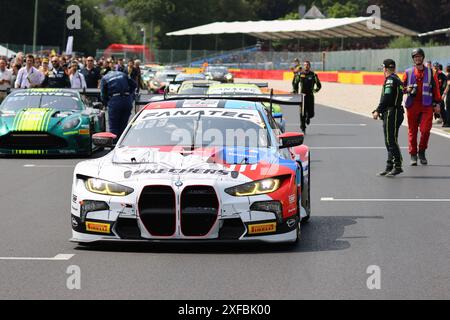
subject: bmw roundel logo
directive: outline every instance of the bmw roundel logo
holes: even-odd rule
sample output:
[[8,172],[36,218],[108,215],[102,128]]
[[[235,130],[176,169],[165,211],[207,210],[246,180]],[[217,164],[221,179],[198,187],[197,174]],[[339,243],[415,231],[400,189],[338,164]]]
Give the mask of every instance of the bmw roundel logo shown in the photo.
[[175,182],[175,186],[179,187],[183,186],[183,182],[180,180],[179,180]]

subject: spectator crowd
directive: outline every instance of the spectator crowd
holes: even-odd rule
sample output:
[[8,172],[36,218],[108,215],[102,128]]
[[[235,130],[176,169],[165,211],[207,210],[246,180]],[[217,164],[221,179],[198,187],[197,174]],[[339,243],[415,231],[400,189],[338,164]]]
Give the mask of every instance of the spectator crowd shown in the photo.
[[15,57],[8,59],[0,56],[0,91],[4,92],[12,88],[60,88],[83,89],[100,88],[100,80],[107,74],[112,71],[120,71],[126,73],[131,79],[135,81],[138,87],[143,88],[142,76],[140,67],[141,63],[139,60],[129,60],[126,65],[124,59],[120,58],[101,58],[97,60],[92,57],[74,57],[59,55],[53,55],[46,57],[36,57],[30,54],[26,55],[20,52]]

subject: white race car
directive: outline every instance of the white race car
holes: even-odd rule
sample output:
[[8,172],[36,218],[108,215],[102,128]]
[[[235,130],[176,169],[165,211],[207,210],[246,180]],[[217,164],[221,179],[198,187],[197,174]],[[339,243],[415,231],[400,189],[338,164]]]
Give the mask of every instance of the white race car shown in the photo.
[[[235,241],[298,242],[301,222],[309,219],[310,212],[309,167],[309,148],[303,144],[303,133],[280,133],[274,120],[262,103],[253,95],[250,102],[236,97],[196,99],[192,98],[174,97],[168,100],[150,103],[137,114],[115,146],[114,150],[103,158],[81,162],[76,166],[73,178],[71,217],[73,236],[71,241],[84,244],[97,242],[132,241],[142,242],[161,241]],[[94,143],[100,146],[111,146],[116,137],[108,132],[94,136]]]

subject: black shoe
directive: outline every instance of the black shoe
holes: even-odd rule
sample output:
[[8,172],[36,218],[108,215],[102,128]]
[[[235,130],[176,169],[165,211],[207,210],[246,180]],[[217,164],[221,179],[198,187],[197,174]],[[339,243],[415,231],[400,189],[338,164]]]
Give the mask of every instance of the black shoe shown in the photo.
[[411,166],[417,166],[418,164],[418,159],[417,155],[411,155]]
[[386,168],[385,171],[378,173],[377,176],[381,176],[383,177],[389,174],[393,169],[394,168]]
[[306,124],[309,125],[310,125],[310,120],[308,117],[306,120]]
[[428,160],[427,160],[425,155],[425,151],[420,151],[419,154],[419,158],[422,165],[428,165]]
[[394,177],[404,172],[402,169],[403,168],[394,168],[393,170],[386,175],[386,177]]

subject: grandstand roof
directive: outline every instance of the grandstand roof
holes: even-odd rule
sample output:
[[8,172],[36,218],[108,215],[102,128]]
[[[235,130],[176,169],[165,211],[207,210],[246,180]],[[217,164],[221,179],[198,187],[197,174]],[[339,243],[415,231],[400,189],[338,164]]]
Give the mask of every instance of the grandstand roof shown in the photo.
[[218,22],[196,27],[173,32],[167,33],[168,36],[216,35],[223,34],[247,34],[258,38],[267,40],[290,39],[309,38],[313,39],[324,38],[356,38],[379,37],[404,36],[418,36],[417,32],[411,30],[381,19],[381,28],[377,29],[371,28],[374,17],[358,17],[356,18],[340,18],[318,19],[285,20],[263,21],[231,22]]
[[444,29],[440,29],[424,33],[420,34],[419,33],[419,37],[431,36],[435,35],[446,34],[450,34],[450,28],[446,28]]

